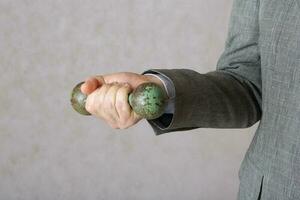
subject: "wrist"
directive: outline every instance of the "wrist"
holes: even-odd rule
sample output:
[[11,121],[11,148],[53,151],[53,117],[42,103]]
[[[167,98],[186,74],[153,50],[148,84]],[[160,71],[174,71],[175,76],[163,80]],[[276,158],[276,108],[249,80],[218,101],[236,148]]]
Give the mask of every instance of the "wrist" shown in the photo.
[[147,74],[143,76],[146,76],[146,79],[150,82],[156,83],[157,84],[161,86],[162,87],[164,87],[163,82],[158,78],[152,75],[148,74]]

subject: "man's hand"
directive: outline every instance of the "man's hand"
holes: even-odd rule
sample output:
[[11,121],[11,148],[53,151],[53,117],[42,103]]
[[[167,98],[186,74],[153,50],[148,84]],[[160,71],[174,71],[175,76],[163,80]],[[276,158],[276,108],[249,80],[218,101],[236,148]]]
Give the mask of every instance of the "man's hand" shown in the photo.
[[153,82],[158,84],[164,89],[162,82],[154,76],[148,75],[142,75],[134,73],[126,72],[121,72],[112,74],[89,77],[81,87],[82,92],[88,95],[86,103],[86,110],[93,115],[104,120],[108,124],[113,128],[118,129],[124,129],[128,128],[132,126],[142,119],[142,118],[133,111],[130,106],[128,102],[128,95],[137,87],[141,84],[147,82]]

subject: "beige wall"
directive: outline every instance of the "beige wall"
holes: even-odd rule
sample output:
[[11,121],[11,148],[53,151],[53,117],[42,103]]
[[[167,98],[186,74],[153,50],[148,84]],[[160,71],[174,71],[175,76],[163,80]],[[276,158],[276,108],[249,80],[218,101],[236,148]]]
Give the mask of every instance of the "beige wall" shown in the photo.
[[222,51],[226,36],[231,0],[72,0],[57,1],[49,0],[0,0],[0,106],[0,199],[7,200],[40,200],[99,200],[180,200],[184,199],[195,200],[230,200],[235,198],[238,188],[238,168],[253,135],[255,128],[243,130],[224,130],[200,129],[184,132],[171,133],[156,137],[149,125],[144,121],[127,130],[113,130],[101,121],[93,118],[80,116],[71,109],[69,102],[70,91],[74,84],[90,75],[123,71],[131,71],[139,73],[149,68],[189,68],[203,73],[215,69],[216,62]]

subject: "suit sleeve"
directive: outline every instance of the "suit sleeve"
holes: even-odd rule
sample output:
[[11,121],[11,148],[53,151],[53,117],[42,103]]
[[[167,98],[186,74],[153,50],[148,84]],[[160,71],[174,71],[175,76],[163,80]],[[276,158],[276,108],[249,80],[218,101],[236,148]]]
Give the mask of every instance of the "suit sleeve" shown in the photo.
[[233,7],[230,20],[228,36],[226,42],[225,49],[218,62],[216,70],[208,73],[202,74],[190,69],[151,69],[142,73],[156,73],[168,77],[172,82],[175,88],[174,110],[174,114],[164,114],[160,118],[153,120],[148,120],[156,135],[177,131],[184,131],[199,128],[245,128],[251,126],[260,120],[262,112],[261,105],[261,81],[260,56],[258,44],[259,30],[258,14],[259,8],[259,0],[234,0]]

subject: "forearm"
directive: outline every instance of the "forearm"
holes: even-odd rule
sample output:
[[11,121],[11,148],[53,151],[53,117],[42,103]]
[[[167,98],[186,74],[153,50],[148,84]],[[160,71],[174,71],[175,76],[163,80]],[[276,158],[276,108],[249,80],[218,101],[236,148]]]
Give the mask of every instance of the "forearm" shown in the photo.
[[156,126],[160,119],[149,121],[155,130],[157,134],[174,131],[185,130],[189,130],[195,128],[243,128],[251,126],[260,119],[261,115],[260,100],[254,95],[252,87],[248,87],[250,83],[242,82],[230,74],[220,71],[216,71],[205,74],[201,74],[195,71],[187,69],[154,69],[143,73],[154,72],[165,75],[171,80],[175,88],[174,116],[163,116],[170,119],[164,119],[171,122],[166,126]]

